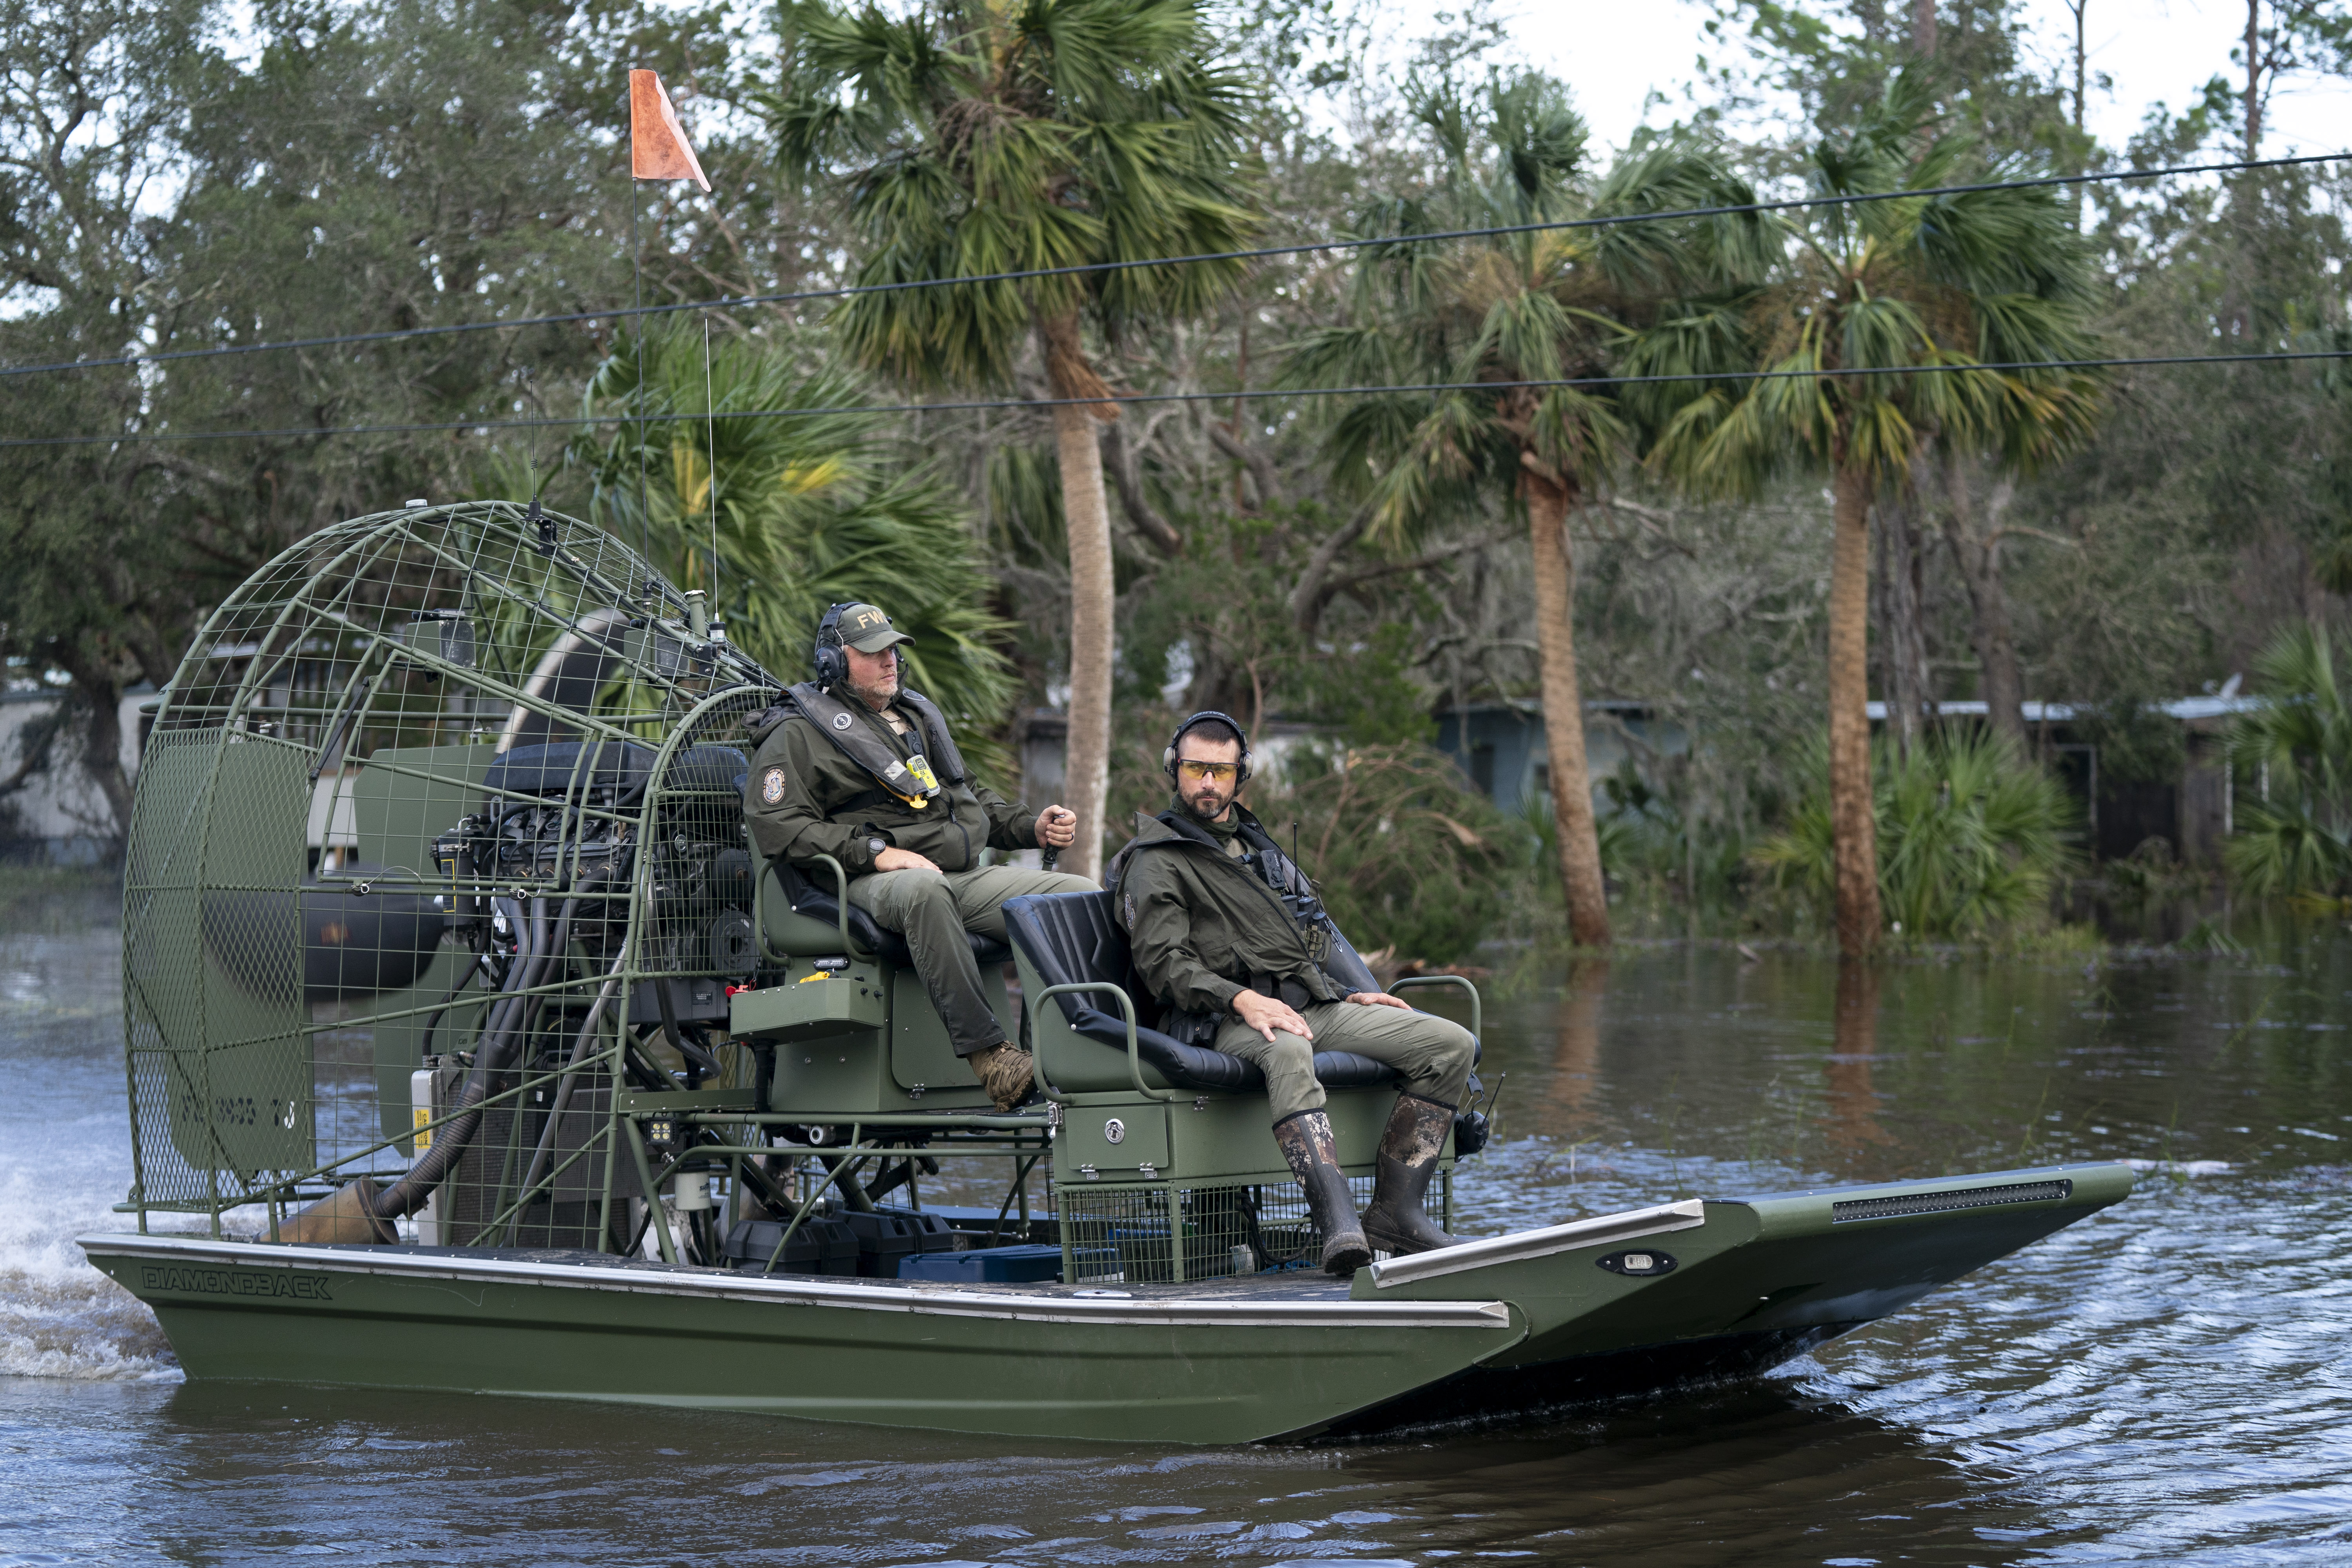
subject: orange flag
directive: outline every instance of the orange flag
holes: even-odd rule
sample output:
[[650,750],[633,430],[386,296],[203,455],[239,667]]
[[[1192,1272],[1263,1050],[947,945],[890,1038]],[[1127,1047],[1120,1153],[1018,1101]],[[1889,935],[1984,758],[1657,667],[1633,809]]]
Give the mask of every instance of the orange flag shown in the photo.
[[707,193],[711,188],[687,138],[671,100],[653,69],[630,70],[630,101],[634,178],[647,180],[692,179]]

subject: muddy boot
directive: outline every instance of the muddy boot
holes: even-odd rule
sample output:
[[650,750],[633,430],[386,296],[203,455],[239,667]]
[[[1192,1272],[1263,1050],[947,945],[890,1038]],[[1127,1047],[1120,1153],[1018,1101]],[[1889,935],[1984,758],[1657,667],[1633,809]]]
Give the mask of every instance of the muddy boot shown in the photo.
[[1344,1278],[1370,1262],[1370,1251],[1358,1221],[1345,1175],[1338,1165],[1329,1120],[1322,1110],[1313,1110],[1288,1116],[1274,1126],[1275,1138],[1303,1188],[1315,1226],[1324,1238],[1319,1263],[1326,1272]]
[[1454,1108],[1409,1094],[1401,1094],[1381,1142],[1373,1201],[1363,1215],[1365,1235],[1373,1247],[1400,1257],[1456,1245],[1456,1239],[1438,1228],[1424,1213],[1423,1205],[1443,1143],[1454,1115]]
[[976,1078],[1001,1112],[1013,1110],[1029,1098],[1034,1079],[1033,1058],[1026,1053],[1008,1042],[974,1053],[967,1058]]

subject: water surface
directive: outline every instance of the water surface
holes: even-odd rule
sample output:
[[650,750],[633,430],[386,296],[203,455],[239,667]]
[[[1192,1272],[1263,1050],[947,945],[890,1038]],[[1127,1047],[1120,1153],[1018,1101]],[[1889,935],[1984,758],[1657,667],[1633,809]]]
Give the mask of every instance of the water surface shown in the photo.
[[110,1211],[130,1184],[112,926],[79,903],[0,940],[0,1563],[241,1563],[344,1553],[388,1563],[1431,1563],[1457,1558],[1630,1564],[2352,1562],[2352,1067],[2346,1053],[2352,943],[2334,922],[2278,928],[2242,956],[2104,963],[1903,963],[1860,973],[1798,956],[1675,947],[1490,987],[1487,1076],[1502,1079],[1499,1145],[1462,1172],[1463,1229],[1476,1235],[1671,1199],[2083,1158],[2134,1158],[2150,1167],[2136,1197],[1759,1382],[1579,1414],[1544,1427],[1343,1447],[1194,1451],[949,1437],[746,1416],[184,1382],[150,1316],[80,1262],[70,1235],[129,1223]]

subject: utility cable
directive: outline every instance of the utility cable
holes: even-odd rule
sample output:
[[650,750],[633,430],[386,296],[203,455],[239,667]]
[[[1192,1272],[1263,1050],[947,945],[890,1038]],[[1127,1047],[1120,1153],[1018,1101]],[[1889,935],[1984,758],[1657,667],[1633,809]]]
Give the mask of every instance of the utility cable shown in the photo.
[[845,405],[645,415],[613,413],[532,419],[470,420],[341,426],[13,438],[0,439],[0,448],[263,438],[286,439],[352,435],[390,435],[530,429],[548,426],[656,424],[692,421],[960,412],[1004,409],[1048,409],[1066,405],[1136,405],[1315,397],[1504,392],[1512,390],[1954,374],[1988,374],[2352,359],[2352,349],[2201,355],[2146,356],[2029,362],[1959,363],[1788,370],[1734,370],[1653,374],[1143,394],[1104,397],[972,399],[941,403]]
[[792,291],[548,314],[526,318],[341,334],[0,368],[0,378],[292,350],[396,342],[471,332],[640,318],[676,312],[803,302],[937,288],[959,287],[1227,261],[1254,260],[1321,252],[1373,248],[1538,232],[1591,229],[1638,224],[2035,188],[2298,166],[2352,161],[2349,153],[2170,166],[2147,170],[2095,172],[1885,192],[1799,197],[1782,200],[1355,238],[1336,238],[1235,250]]

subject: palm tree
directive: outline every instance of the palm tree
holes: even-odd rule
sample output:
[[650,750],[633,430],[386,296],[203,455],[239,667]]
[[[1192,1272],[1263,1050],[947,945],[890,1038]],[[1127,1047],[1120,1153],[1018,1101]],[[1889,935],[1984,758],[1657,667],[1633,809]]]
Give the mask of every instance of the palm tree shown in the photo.
[[[900,16],[810,1],[785,8],[782,80],[764,106],[787,169],[840,178],[864,252],[856,277],[860,285],[892,285],[1234,249],[1252,233],[1243,131],[1249,102],[1238,75],[1214,62],[1205,25],[1190,0],[949,0]],[[1098,876],[1108,785],[1114,644],[1112,552],[1097,425],[1118,415],[1085,334],[1088,318],[1113,333],[1127,322],[1196,315],[1234,287],[1238,263],[1114,270],[949,288],[904,288],[854,297],[835,313],[841,341],[856,361],[921,387],[1008,388],[1034,344],[1051,393],[1072,579],[1068,802],[1081,819],[1068,869]]]
[[2225,844],[2225,864],[2251,892],[2338,896],[2352,887],[2352,714],[2328,635],[2318,624],[2304,623],[2283,629],[2258,658],[2253,667],[2263,704],[2235,718],[2229,742],[2232,763],[2259,770],[2259,797],[2242,807],[2238,830]]
[[[2007,736],[1990,731],[1930,735],[1908,750],[1880,741],[1874,780],[1875,826],[1883,850],[1881,889],[1901,932],[1910,941],[1998,935],[2047,916],[2052,889],[2077,863],[2073,844],[2080,815],[2059,781],[2030,761]],[[1815,781],[1800,799],[1786,830],[1765,840],[1749,856],[1752,865],[1815,900],[1833,900],[1835,852],[1821,757],[1812,760]]]
[[[986,578],[977,546],[950,489],[883,439],[886,416],[859,410],[864,395],[852,375],[837,370],[802,374],[782,350],[759,341],[728,340],[712,347],[706,383],[703,337],[692,327],[650,332],[644,357],[646,424],[627,424],[609,438],[585,435],[568,455],[593,480],[592,516],[628,544],[645,538],[653,562],[677,586],[708,591],[733,641],[782,679],[803,676],[814,631],[827,604],[858,599],[882,605],[917,641],[908,649],[911,684],[940,704],[977,758],[1003,765],[978,738],[1001,722],[1013,691],[1008,668],[993,641],[1005,628],[985,607]],[[634,340],[620,341],[589,383],[584,413],[611,415],[636,409],[640,357]],[[790,417],[724,418],[731,410],[808,409]]]
[[[1696,493],[1748,494],[1786,468],[1826,468],[1832,479],[1834,523],[1829,603],[1829,759],[1837,934],[1842,952],[1859,956],[1876,944],[1880,918],[1867,714],[1868,514],[1875,494],[1907,483],[1913,460],[1931,440],[1996,454],[2011,469],[2049,458],[2088,432],[2094,384],[2079,372],[1950,369],[2085,357],[2091,290],[2087,260],[2065,201],[2053,188],[2007,189],[1810,207],[1784,225],[1787,246],[1773,276],[1758,288],[1690,300],[1640,335],[1620,361],[1627,374],[1718,376],[1722,379],[1626,387],[1625,403],[1643,418],[1653,468]],[[1822,196],[1869,195],[2011,176],[2011,165],[1983,163],[1969,138],[1938,131],[1927,75],[1916,65],[1899,72],[1853,134],[1822,140],[1811,155],[1811,185]]]
[[[1651,300],[1754,275],[1764,260],[1757,220],[1745,216],[1715,221],[1499,234],[1468,245],[1408,241],[1371,247],[1360,257],[1351,323],[1309,335],[1293,347],[1286,373],[1295,385],[1503,383],[1494,391],[1371,396],[1354,402],[1335,422],[1327,448],[1335,479],[1369,486],[1372,531],[1391,544],[1484,511],[1498,500],[1523,509],[1529,532],[1556,840],[1574,942],[1605,946],[1612,936],[1586,762],[1573,624],[1574,577],[1566,523],[1626,447],[1625,429],[1607,396],[1593,387],[1523,385],[1604,375],[1612,344]],[[1586,129],[1558,82],[1534,73],[1491,86],[1477,107],[1453,85],[1411,90],[1412,110],[1436,143],[1437,163],[1425,192],[1381,202],[1364,217],[1370,233],[1406,234],[1538,224],[1569,217],[1744,203],[1754,198],[1699,149],[1680,142],[1655,144],[1624,158],[1596,187],[1582,178]]]

